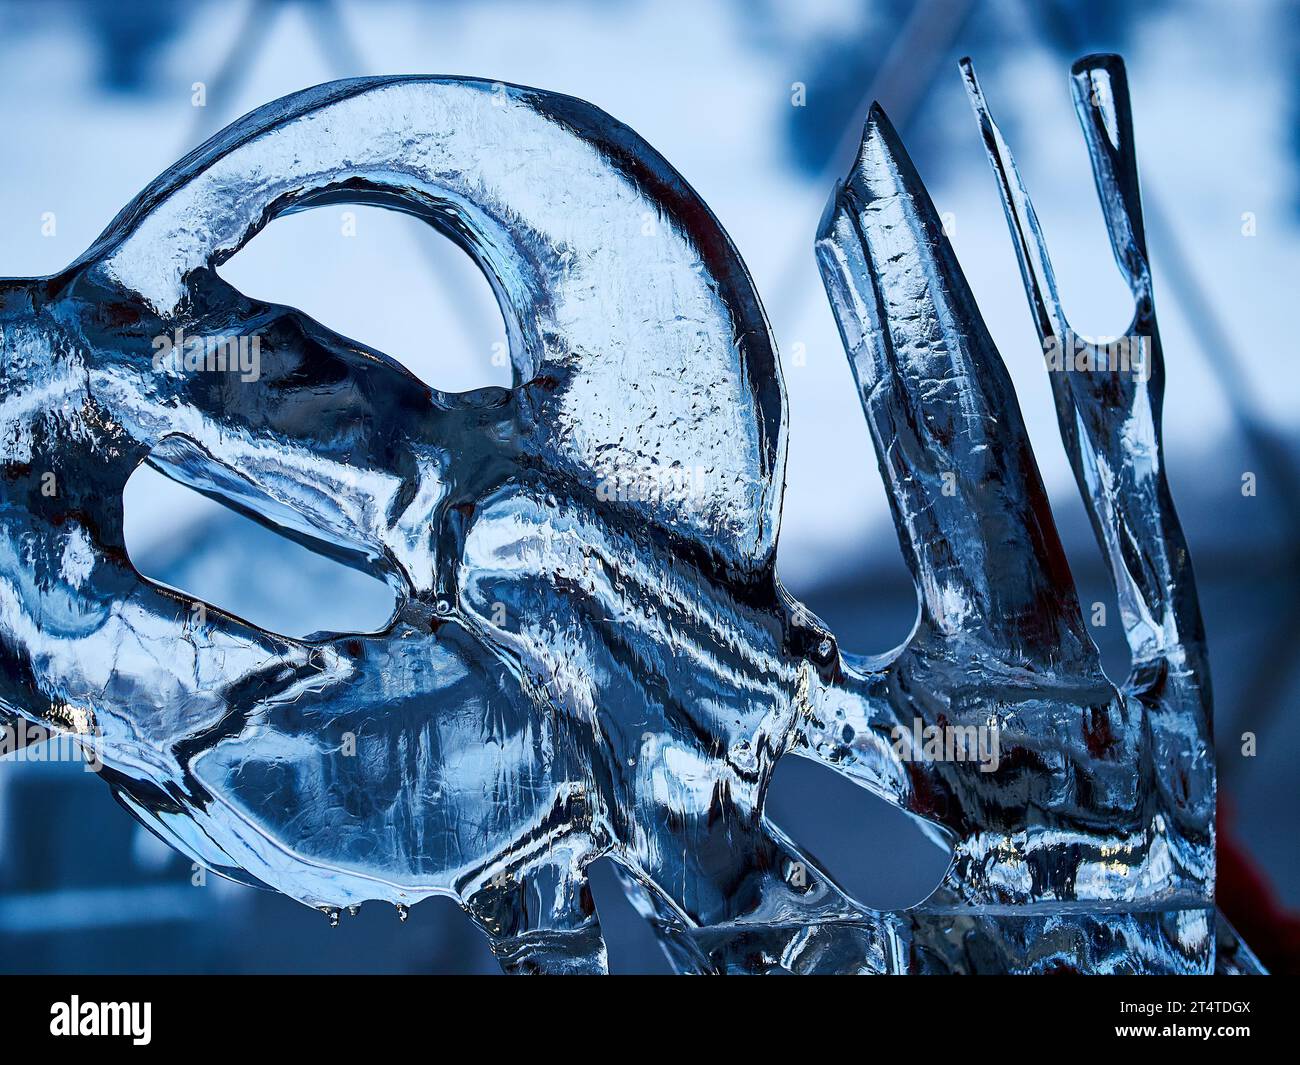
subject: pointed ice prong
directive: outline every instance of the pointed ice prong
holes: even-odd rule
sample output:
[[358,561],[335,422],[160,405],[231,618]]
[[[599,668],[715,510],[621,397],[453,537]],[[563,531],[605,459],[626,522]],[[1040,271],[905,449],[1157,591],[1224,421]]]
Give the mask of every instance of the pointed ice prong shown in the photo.
[[1010,150],[992,116],[975,74],[971,60],[966,56],[959,63],[966,90],[977,119],[987,155],[997,181],[1009,227],[1013,237],[1024,284],[1040,339],[1067,336],[1069,329],[1061,305],[1049,256],[1032,203],[1024,186]]
[[930,197],[897,134],[881,109],[873,106],[857,159],[818,232],[817,251],[825,285],[852,363],[904,551],[921,593],[923,622],[935,632],[976,634],[1015,661],[1050,647],[1053,655],[1091,655],[1075,594],[1012,385]]
[[1122,59],[1114,54],[1095,54],[1080,59],[1072,67],[1072,87],[1076,110],[1083,129],[1098,191],[1116,261],[1134,293],[1139,299],[1149,291],[1149,279],[1127,76]]

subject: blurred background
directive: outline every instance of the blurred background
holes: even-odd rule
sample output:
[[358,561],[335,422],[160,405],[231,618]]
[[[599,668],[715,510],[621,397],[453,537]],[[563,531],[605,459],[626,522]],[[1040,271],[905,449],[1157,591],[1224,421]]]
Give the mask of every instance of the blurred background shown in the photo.
[[[638,131],[693,184],[730,232],[756,279],[782,353],[790,406],[790,456],[779,565],[783,579],[854,651],[884,651],[907,638],[916,610],[852,380],[811,254],[814,231],[835,178],[847,172],[869,102],[879,98],[898,127],[936,203],[1015,382],[1086,608],[1104,602],[1109,623],[1094,630],[1117,678],[1126,660],[1117,611],[1058,437],[1050,392],[998,199],[955,66],[970,53],[1036,202],[1072,324],[1086,335],[1123,334],[1132,310],[1110,254],[1068,88],[1069,62],[1088,51],[1120,51],[1128,61],[1152,259],[1169,375],[1165,422],[1170,476],[1196,565],[1214,667],[1221,805],[1220,904],[1275,972],[1300,965],[1299,773],[1300,735],[1300,388],[1292,301],[1300,259],[1300,6],[1281,0],[1236,4],[1151,0],[868,0],[469,2],[326,0],[0,2],[0,276],[46,275],[70,263],[147,182],[232,119],[283,94],[330,79],[387,72],[463,74],[548,88],[588,99]],[[376,904],[332,930],[323,916],[273,894],[201,877],[118,808],[101,782],[76,763],[28,760],[0,759],[0,972],[495,972],[485,941],[449,901],[420,904],[405,924]],[[289,304],[399,359],[430,384],[452,392],[510,380],[496,359],[505,329],[487,283],[458,248],[412,218],[361,207],[326,207],[276,221],[221,271],[248,295]],[[130,557],[145,574],[284,634],[372,628],[389,610],[384,586],[300,548],[144,470],[130,482],[125,503]],[[820,768],[787,758],[778,769],[768,811],[869,905],[915,904],[937,884],[947,861],[907,818]],[[666,964],[604,868],[594,884],[615,972],[667,972]]]

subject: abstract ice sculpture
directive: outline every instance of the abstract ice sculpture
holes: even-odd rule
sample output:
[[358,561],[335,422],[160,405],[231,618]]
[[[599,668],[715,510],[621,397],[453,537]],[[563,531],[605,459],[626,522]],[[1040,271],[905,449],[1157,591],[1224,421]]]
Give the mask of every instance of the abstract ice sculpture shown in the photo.
[[[737,972],[1202,972],[1250,962],[1214,911],[1214,782],[1206,653],[1188,555],[1165,481],[1160,440],[1162,380],[1123,66],[1109,55],[1076,64],[1074,90],[1117,260],[1133,292],[1140,367],[1074,337],[1061,312],[1032,210],[968,67],[965,73],[1005,201],[1038,330],[1067,360],[1052,373],[1062,432],[1118,591],[1134,669],[1120,689],[1105,678],[1084,621],[1010,382],[918,175],[881,110],[873,109],[852,174],[836,189],[816,242],[822,273],[850,355],[921,608],[911,639],[886,657],[854,657],[781,587],[774,568],[786,449],[783,379],[758,296],[732,242],[686,182],[637,135],[587,103],[538,90],[457,78],[376,78],[331,83],[264,106],[216,136],[149,185],[80,259],[55,277],[1,282],[0,712],[93,742],[116,797],[158,835],[210,868],[324,909],[452,895],[478,924],[507,971],[603,972],[607,959],[585,869],[607,855],[679,970]],[[493,284],[508,326],[515,386],[449,395],[294,310],[245,298],[215,272],[275,215],[336,202],[379,204],[420,216],[467,249]],[[283,639],[141,578],[124,552],[121,489],[140,462],[389,582],[400,604],[384,632]],[[860,905],[763,814],[773,765],[786,753],[817,759],[922,820],[955,854],[943,884],[919,907],[884,913]],[[159,357],[157,337],[258,336],[261,377]],[[1001,752],[995,770],[953,752],[992,733]],[[907,738],[938,734],[949,749],[916,750]]]

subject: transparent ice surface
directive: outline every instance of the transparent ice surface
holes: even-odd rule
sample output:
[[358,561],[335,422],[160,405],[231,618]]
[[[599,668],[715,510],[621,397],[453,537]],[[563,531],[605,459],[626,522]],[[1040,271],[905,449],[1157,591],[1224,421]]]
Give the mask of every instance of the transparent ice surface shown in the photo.
[[[1137,301],[1132,333],[1149,338],[1151,374],[1052,373],[1063,434],[1120,595],[1134,670],[1119,688],[1106,679],[1085,625],[1010,383],[924,189],[883,112],[873,110],[854,169],[834,193],[816,244],[922,607],[905,646],[879,658],[854,656],[782,588],[774,568],[786,450],[784,385],[758,295],[728,236],[683,179],[636,134],[584,102],[531,89],[452,77],[337,81],[267,105],[225,130],[148,186],[80,260],[53,278],[1,282],[0,713],[82,735],[121,802],[165,840],[213,869],[331,913],[375,899],[404,908],[433,894],[453,896],[484,931],[507,971],[604,971],[607,959],[585,869],[608,856],[679,970],[713,972],[1204,972],[1254,963],[1215,913],[1209,677],[1190,566],[1160,461],[1162,382],[1122,65],[1102,55],[1075,66],[1076,95],[1115,251]],[[342,201],[410,211],[458,241],[481,265],[504,309],[515,385],[449,395],[294,310],[245,298],[215,271],[277,214]],[[139,577],[123,547],[121,490],[140,462],[389,583],[400,605],[384,631],[287,640]],[[762,812],[774,764],[785,754],[817,759],[920,819],[955,856],[944,882],[922,906],[886,913],[861,906]],[[1028,199],[967,69],[1042,336],[1068,335]],[[158,359],[159,337],[258,337],[258,376]],[[932,729],[989,740],[997,759],[903,757],[899,738]]]

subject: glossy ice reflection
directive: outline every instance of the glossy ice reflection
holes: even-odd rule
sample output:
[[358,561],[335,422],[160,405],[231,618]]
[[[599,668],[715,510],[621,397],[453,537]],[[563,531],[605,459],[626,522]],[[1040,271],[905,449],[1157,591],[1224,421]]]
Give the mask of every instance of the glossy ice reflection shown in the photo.
[[[910,642],[886,658],[855,657],[782,589],[774,569],[786,445],[784,387],[759,299],[732,243],[685,181],[637,135],[586,103],[540,91],[462,79],[396,78],[336,82],[273,103],[238,122],[151,184],[81,259],[55,278],[3,283],[0,442],[5,494],[0,516],[0,709],[94,737],[121,801],[167,841],[223,874],[276,889],[332,915],[370,899],[405,907],[435,893],[456,897],[510,971],[603,971],[607,959],[585,869],[605,855],[681,970],[754,972],[1207,971],[1220,937],[1237,965],[1250,960],[1213,913],[1213,771],[1204,644],[1187,555],[1160,463],[1161,356],[1150,297],[1123,66],[1103,55],[1076,66],[1079,106],[1118,260],[1131,282],[1151,372],[1140,378],[1109,367],[1053,377],[1064,435],[1123,602],[1135,669],[1120,688],[1103,675],[1085,625],[1009,381],[918,177],[882,112],[872,112],[855,168],[833,195],[816,247],[851,362],[923,609]],[[247,299],[214,271],[278,212],[341,201],[377,203],[416,214],[463,244],[493,284],[508,326],[515,385],[448,395],[292,309]],[[287,640],[140,578],[123,549],[121,490],[142,462],[388,584],[399,606],[384,632]],[[887,913],[861,906],[763,814],[773,765],[785,754],[814,758],[922,819],[955,857],[942,886],[919,908]],[[1028,199],[969,75],[1044,340],[1066,334]],[[213,338],[257,344],[256,374]]]

